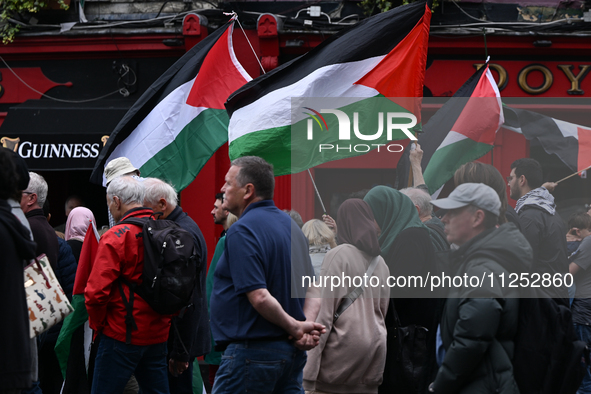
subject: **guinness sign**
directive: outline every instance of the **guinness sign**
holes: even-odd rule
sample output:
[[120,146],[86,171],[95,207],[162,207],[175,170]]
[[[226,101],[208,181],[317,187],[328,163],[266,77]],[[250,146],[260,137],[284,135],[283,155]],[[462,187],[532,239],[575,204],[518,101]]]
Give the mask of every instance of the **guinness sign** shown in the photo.
[[6,117],[0,128],[0,141],[2,146],[12,150],[20,155],[26,162],[29,168],[34,171],[67,170],[92,170],[101,151],[107,142],[110,134],[127,111],[126,107],[107,106],[94,104],[78,105],[39,101],[29,101],[18,106],[10,108]]
[[66,138],[75,141],[55,143],[47,140],[49,136],[45,135],[28,135],[22,138],[18,137],[13,138],[5,136],[0,138],[3,147],[10,149],[19,154],[27,163],[30,169],[35,170],[91,169],[93,168],[96,159],[109,137],[108,135],[99,136],[93,135],[82,136],[70,135],[61,135],[60,139]]

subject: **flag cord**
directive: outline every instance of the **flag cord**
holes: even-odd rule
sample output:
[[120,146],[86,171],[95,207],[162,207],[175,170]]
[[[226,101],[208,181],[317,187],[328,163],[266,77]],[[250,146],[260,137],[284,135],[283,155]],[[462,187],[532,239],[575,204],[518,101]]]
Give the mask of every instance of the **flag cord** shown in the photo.
[[318,190],[315,182],[309,169],[307,170],[313,185],[317,196],[321,204],[324,214],[327,214],[326,210],[321,197]]
[[263,73],[263,74],[267,74],[263,66],[254,49],[242,26],[239,20],[237,13],[235,11],[232,13],[234,16],[236,21],[238,22],[239,26],[243,33],[260,67]]
[[487,45],[486,34],[486,29],[487,28],[483,27],[484,46],[485,52],[485,58],[487,58],[487,63],[489,58],[488,53]]

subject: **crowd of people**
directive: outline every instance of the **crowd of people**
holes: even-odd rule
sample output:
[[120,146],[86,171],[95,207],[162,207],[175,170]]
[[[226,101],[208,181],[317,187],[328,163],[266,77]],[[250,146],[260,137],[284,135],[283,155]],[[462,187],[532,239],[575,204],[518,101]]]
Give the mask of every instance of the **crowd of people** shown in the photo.
[[[419,145],[410,155],[414,186],[399,190],[380,185],[354,194],[340,205],[335,219],[328,215],[304,222],[296,211],[280,211],[273,202],[274,178],[272,165],[254,155],[233,160],[220,193],[215,195],[211,216],[223,229],[208,270],[207,247],[198,225],[180,207],[174,187],[160,179],[146,178],[125,157],[110,161],[105,168],[106,198],[111,227],[101,232],[98,246],[87,239],[96,224],[93,213],[79,197],[66,200],[67,222],[58,231],[49,225],[48,186],[41,175],[28,171],[25,161],[8,149],[0,149],[0,238],[5,256],[0,267],[1,315],[10,316],[14,323],[1,327],[0,346],[5,353],[0,362],[0,393],[202,393],[202,387],[194,388],[194,360],[204,355],[213,394],[258,393],[520,393],[513,364],[520,314],[520,290],[505,285],[512,274],[572,275],[575,282],[542,287],[543,296],[572,311],[572,324],[580,340],[591,344],[591,269],[591,214],[578,212],[566,224],[557,213],[552,193],[557,184],[543,182],[541,165],[532,159],[518,159],[505,179],[494,166],[470,161],[454,173],[455,188],[448,197],[432,201],[420,170],[422,152]],[[143,281],[145,231],[129,219],[148,218],[171,221],[191,235],[198,273],[189,305],[175,314],[159,314],[134,289]],[[64,343],[63,321],[35,338],[29,339],[29,316],[21,271],[33,259],[44,253],[69,300],[81,300],[75,313],[81,324],[67,340],[67,359],[59,361],[55,349]],[[427,278],[438,274],[484,278],[480,286],[451,286],[433,291],[390,284],[392,278]],[[369,282],[342,281],[337,287],[323,284],[320,278],[372,278]],[[591,393],[591,375],[587,369],[578,393]],[[516,209],[507,203],[507,185]]]

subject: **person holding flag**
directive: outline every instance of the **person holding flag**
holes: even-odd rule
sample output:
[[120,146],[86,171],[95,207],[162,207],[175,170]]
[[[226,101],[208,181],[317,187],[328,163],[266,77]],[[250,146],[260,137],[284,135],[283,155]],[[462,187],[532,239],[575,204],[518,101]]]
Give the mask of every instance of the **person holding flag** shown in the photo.
[[421,165],[418,166],[410,160],[412,146],[408,146],[397,165],[397,180],[398,188],[406,187],[410,168],[414,178],[421,178],[428,188],[429,194],[436,198],[447,181],[453,177],[456,170],[464,164],[480,158],[493,149],[496,135],[504,121],[502,105],[498,88],[487,64],[476,71],[456,93],[430,118],[418,140],[423,153]]

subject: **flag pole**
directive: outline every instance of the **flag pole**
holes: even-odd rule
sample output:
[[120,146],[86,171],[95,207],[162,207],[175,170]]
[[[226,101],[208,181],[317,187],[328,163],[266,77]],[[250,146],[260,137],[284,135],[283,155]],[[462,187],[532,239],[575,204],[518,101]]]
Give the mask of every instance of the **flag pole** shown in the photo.
[[267,74],[255,50],[254,49],[239,20],[238,15],[235,11],[230,12],[232,13],[224,13],[224,15],[231,15],[233,19],[237,22],[245,37],[263,73],[263,74]]
[[586,170],[590,169],[591,167],[590,165],[589,167],[588,167],[584,169],[574,173],[556,182],[557,184],[563,181],[581,173]]
[[311,173],[309,169],[307,170],[313,185],[317,196],[321,204],[323,211],[324,214],[327,214],[327,212],[324,205],[321,197],[318,190],[314,180]]

